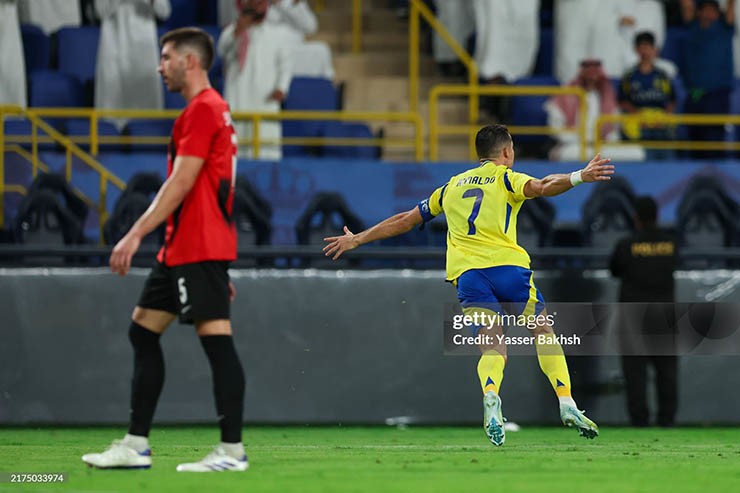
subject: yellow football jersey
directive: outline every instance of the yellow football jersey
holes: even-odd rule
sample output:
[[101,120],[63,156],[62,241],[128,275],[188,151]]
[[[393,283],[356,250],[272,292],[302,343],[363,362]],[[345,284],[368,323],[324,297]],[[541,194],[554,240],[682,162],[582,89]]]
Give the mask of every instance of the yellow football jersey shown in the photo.
[[524,186],[532,177],[525,174],[512,171],[505,166],[486,161],[479,166],[451,178],[448,183],[434,191],[429,198],[419,204],[420,211],[425,222],[444,212],[448,227],[446,263],[447,280],[453,281],[468,270],[507,265],[529,268],[530,258],[526,251],[517,244],[517,215],[525,199]]

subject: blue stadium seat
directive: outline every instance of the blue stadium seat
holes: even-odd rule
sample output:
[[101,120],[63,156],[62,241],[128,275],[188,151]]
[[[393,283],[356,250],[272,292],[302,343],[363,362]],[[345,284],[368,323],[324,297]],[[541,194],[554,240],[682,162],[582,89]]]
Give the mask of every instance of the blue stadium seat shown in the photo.
[[[512,100],[512,125],[519,126],[547,126],[547,116],[544,105],[550,96],[515,96],[511,98]],[[550,76],[534,76],[536,77],[523,78],[516,81],[514,86],[557,86],[559,85],[556,79]],[[542,144],[549,138],[545,135],[521,135],[516,138],[516,142],[532,144]]]
[[30,74],[29,91],[30,95],[29,100],[29,106],[36,107],[79,107],[84,105],[84,92],[82,84],[77,78],[59,72],[49,71],[37,71]]
[[59,49],[59,72],[76,77],[85,84],[95,78],[100,29],[92,26],[72,28],[61,28],[57,34]]
[[200,23],[205,24],[218,24],[218,2],[210,0],[200,0],[199,19]]
[[172,8],[170,17],[163,22],[162,26],[167,30],[188,26],[192,26],[197,24],[198,10],[198,3],[191,0],[170,0],[171,6]]
[[50,66],[50,39],[40,28],[34,25],[24,24],[20,26],[23,45],[25,64],[25,68],[27,73],[38,70],[48,70]]
[[[124,130],[124,134],[134,137],[149,137],[160,136],[169,137],[171,133],[173,122],[169,120],[152,120],[150,121],[131,121]],[[167,152],[167,144],[136,144],[131,146],[131,150],[135,152]]]
[[[371,130],[367,125],[360,123],[349,123],[334,121],[330,121],[325,123],[323,134],[326,137],[339,138],[375,138]],[[323,147],[322,154],[324,157],[378,159],[380,154],[377,146],[349,146],[327,145]]]
[[[331,81],[323,78],[295,77],[292,81],[284,106],[285,110],[294,110],[335,111],[340,108],[338,93]],[[314,137],[322,135],[325,122],[318,121],[284,121],[282,125],[284,137]],[[302,146],[283,146],[283,153],[287,156],[297,156],[309,154],[309,149]]]
[[553,30],[552,28],[542,28],[540,31],[540,38],[539,49],[534,70],[534,75],[540,75],[553,76],[553,71],[554,45]]
[[291,82],[290,88],[284,105],[286,110],[323,110],[334,111],[340,109],[337,90],[330,79],[309,77],[294,77]]
[[[82,136],[90,136],[90,121],[87,119],[71,119],[66,122],[66,133],[69,137]],[[98,129],[97,131],[99,136],[120,136],[118,129],[113,123],[103,120],[99,120],[97,125]],[[125,148],[120,144],[100,144],[99,146],[99,152],[111,151],[112,152],[120,152]],[[87,151],[90,145],[75,141],[83,150]]]

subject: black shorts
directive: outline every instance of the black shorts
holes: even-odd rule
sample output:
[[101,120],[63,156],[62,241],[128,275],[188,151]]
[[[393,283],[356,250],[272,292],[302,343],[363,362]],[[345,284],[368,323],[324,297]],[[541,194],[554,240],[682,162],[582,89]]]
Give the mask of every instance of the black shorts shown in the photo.
[[229,261],[207,261],[170,267],[158,262],[152,269],[146,281],[137,305],[144,308],[164,311],[178,315],[181,323],[192,324],[196,321],[201,321],[230,318],[230,301],[228,267]]

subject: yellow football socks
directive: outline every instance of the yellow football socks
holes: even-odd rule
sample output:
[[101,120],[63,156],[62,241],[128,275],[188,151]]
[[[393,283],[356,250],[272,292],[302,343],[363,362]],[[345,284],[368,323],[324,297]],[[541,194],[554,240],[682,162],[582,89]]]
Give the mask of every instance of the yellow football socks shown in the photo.
[[536,344],[537,353],[540,366],[550,382],[558,397],[571,397],[571,382],[565,357],[561,346],[553,333],[551,337],[547,337],[547,342]]
[[482,390],[484,394],[489,391],[492,391],[498,395],[501,384],[506,361],[505,357],[495,350],[489,350],[482,355],[479,361],[477,368]]

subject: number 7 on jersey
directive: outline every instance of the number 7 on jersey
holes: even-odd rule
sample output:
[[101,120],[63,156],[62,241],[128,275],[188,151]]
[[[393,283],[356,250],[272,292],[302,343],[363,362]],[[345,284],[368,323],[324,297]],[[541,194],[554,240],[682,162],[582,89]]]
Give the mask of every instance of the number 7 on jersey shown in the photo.
[[468,218],[468,223],[469,227],[468,231],[468,235],[474,235],[476,232],[476,228],[474,223],[479,213],[484,194],[483,190],[479,188],[471,188],[473,189],[466,190],[462,196],[462,198],[476,198],[470,215]]

